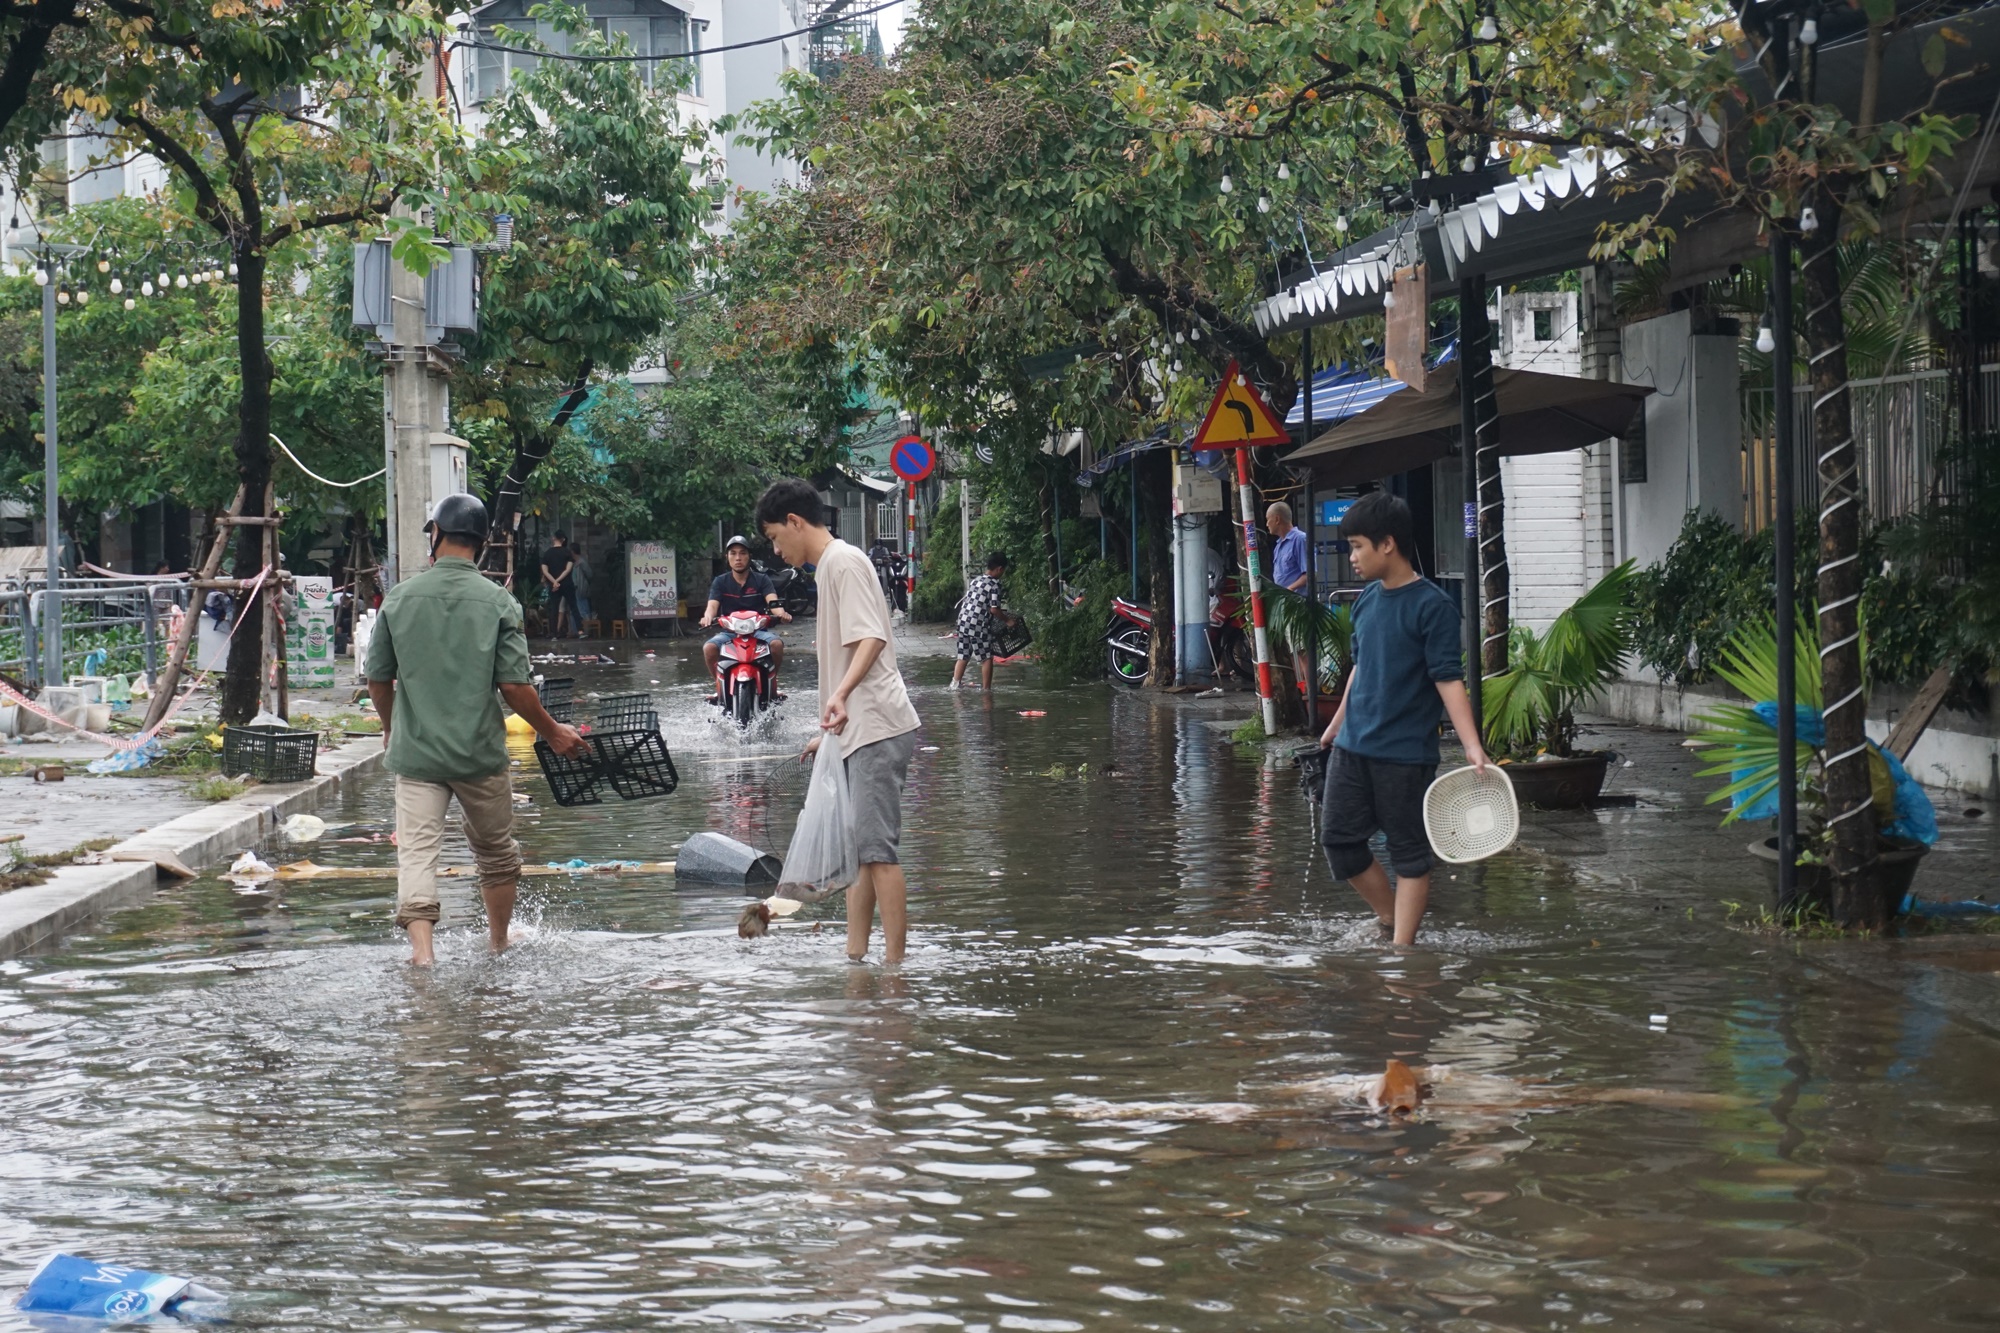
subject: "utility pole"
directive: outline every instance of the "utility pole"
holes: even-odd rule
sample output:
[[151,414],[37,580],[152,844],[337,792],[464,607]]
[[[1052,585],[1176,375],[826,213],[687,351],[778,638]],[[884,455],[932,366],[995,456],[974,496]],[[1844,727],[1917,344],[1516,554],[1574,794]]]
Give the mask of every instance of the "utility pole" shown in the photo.
[[[425,277],[391,258],[389,273],[389,302],[393,335],[385,350],[384,395],[387,504],[386,582],[390,585],[429,567],[429,545],[423,530],[433,501],[432,438],[447,431],[449,409],[446,356],[430,338]],[[419,98],[434,101],[439,95],[439,63],[435,51],[426,53],[419,77]],[[394,210],[398,218],[426,221],[400,201]]]

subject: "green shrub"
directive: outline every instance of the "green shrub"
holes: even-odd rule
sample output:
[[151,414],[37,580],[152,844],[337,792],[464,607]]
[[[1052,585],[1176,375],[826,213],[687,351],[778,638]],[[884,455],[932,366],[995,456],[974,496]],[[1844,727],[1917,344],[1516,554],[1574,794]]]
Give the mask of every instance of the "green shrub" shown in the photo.
[[[1746,537],[1717,515],[1703,511],[1689,511],[1677,539],[1662,562],[1640,571],[1633,581],[1634,647],[1639,659],[1671,684],[1688,685],[1708,680],[1726,644],[1741,629],[1773,614],[1774,556],[1773,529]],[[1798,606],[1809,608],[1815,604],[1817,533],[1812,515],[1800,515],[1795,586]]]
[[932,557],[919,581],[910,604],[910,619],[920,623],[947,623],[955,620],[957,604],[964,594],[965,584],[955,565]]
[[[1047,681],[1056,685],[1101,678],[1105,670],[1104,628],[1110,617],[1110,604],[1124,577],[1100,562],[1091,562],[1078,574],[1074,589],[1084,595],[1081,604],[1071,607],[1058,598],[1040,591],[1029,592],[1020,602],[1034,636],[1034,651],[1039,654]],[[1017,579],[1009,579],[1010,592],[1018,587]]]

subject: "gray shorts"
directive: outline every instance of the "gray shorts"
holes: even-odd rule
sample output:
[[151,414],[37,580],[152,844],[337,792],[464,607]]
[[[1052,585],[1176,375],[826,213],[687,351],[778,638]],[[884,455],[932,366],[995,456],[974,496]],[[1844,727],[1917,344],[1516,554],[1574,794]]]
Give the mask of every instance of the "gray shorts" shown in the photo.
[[897,864],[901,825],[901,802],[910,761],[915,749],[917,732],[913,731],[863,746],[846,756],[845,765],[853,811],[858,860],[862,864]]

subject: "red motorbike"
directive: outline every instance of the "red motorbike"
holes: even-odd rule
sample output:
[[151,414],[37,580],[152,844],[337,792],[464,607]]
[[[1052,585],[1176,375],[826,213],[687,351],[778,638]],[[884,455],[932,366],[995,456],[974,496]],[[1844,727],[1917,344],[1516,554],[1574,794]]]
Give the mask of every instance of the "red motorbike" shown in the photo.
[[[1255,679],[1254,658],[1245,628],[1247,607],[1233,575],[1222,580],[1210,597],[1210,612],[1206,632],[1216,678],[1235,676],[1248,680]],[[1154,612],[1146,605],[1117,596],[1112,602],[1111,617],[1104,632],[1108,673],[1117,682],[1132,688],[1143,684],[1150,670],[1150,641],[1154,626]]]
[[1113,597],[1110,618],[1103,637],[1107,650],[1107,670],[1114,681],[1131,688],[1143,684],[1150,670],[1150,643],[1155,618],[1150,607],[1121,597]]
[[757,715],[775,702],[774,668],[771,659],[771,644],[759,638],[758,633],[769,626],[771,618],[755,611],[739,611],[719,618],[717,624],[732,637],[720,647],[717,699],[726,715],[746,728]]

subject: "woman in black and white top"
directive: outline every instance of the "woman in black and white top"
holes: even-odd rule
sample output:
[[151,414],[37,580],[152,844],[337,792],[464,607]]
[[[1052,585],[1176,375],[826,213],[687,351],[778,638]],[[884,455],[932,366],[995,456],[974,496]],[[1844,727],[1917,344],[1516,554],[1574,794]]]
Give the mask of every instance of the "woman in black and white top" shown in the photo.
[[968,661],[979,661],[981,687],[990,691],[992,684],[994,642],[998,628],[1002,595],[1000,580],[1008,565],[1004,553],[994,552],[987,557],[985,573],[971,580],[959,604],[956,628],[957,654],[951,689],[960,690]]

